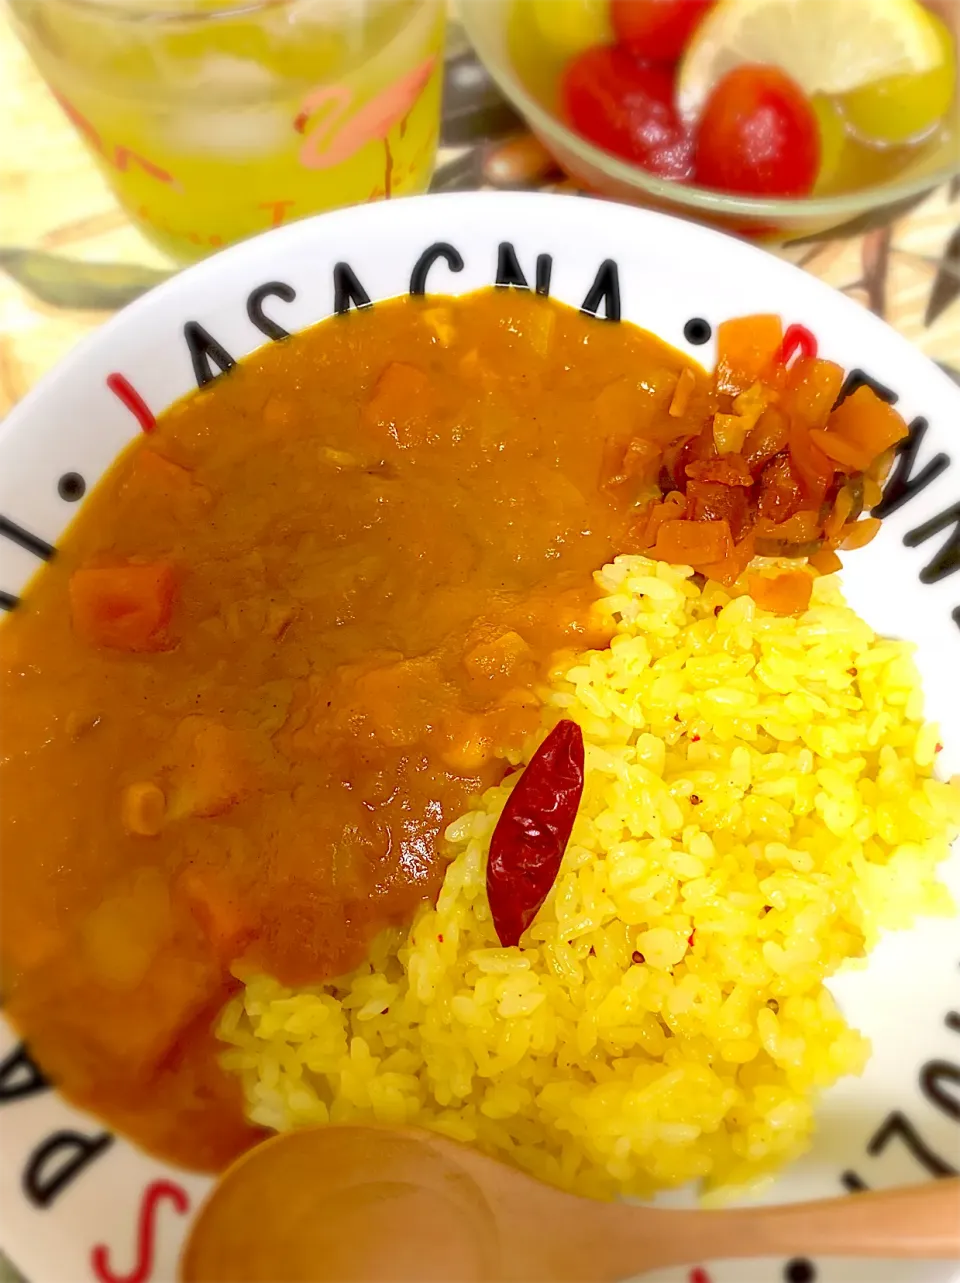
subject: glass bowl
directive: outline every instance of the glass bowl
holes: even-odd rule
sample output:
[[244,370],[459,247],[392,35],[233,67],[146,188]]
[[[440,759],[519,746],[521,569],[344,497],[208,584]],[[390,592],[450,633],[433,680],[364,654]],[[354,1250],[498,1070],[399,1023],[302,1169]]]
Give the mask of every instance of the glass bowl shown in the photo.
[[[508,21],[513,0],[459,0],[460,17],[475,50],[498,86],[559,164],[574,180],[598,195],[660,209],[753,238],[765,240],[787,240],[820,233],[874,213],[879,219],[960,173],[960,137],[955,133],[938,149],[932,149],[895,180],[838,195],[792,199],[752,198],[661,179],[595,146],[569,128],[531,95],[516,73],[507,48]],[[960,4],[934,6],[950,24],[960,45]]]

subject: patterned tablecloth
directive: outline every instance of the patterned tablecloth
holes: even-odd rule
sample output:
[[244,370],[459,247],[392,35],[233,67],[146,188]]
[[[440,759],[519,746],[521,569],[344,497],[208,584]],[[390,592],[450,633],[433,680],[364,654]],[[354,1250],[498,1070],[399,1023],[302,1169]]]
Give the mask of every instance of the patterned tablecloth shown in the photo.
[[[4,119],[0,147],[0,417],[83,336],[170,271],[173,265],[130,224],[98,171],[0,15],[0,105]],[[901,209],[891,222],[851,224],[829,237],[794,243],[778,252],[881,315],[960,382],[960,179]],[[476,62],[458,27],[450,31],[440,153],[432,191],[525,187],[577,193],[560,175]],[[0,1283],[19,1278],[0,1255]]]

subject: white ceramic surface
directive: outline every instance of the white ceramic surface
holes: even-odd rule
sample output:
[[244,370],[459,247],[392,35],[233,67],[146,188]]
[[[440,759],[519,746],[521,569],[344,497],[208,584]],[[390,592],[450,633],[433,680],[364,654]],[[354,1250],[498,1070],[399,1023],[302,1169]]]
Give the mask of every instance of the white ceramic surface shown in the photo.
[[[622,315],[711,366],[715,344],[693,345],[683,337],[687,320],[700,317],[714,327],[727,316],[771,310],[816,332],[823,355],[868,374],[893,391],[908,422],[920,415],[930,424],[914,456],[901,459],[902,473],[915,479],[939,453],[953,459],[960,446],[960,390],[878,319],[806,274],[745,244],[665,216],[597,201],[532,194],[470,194],[421,198],[345,210],[271,232],[189,269],[119,315],[79,348],[19,405],[0,430],[0,588],[9,604],[36,569],[44,544],[55,545],[79,505],[62,497],[57,484],[66,473],[79,473],[89,490],[139,425],[106,379],[121,374],[155,414],[195,386],[195,368],[183,329],[192,320],[237,360],[269,340],[247,311],[252,291],[272,282],[262,312],[288,331],[300,330],[333,312],[335,264],[347,262],[373,302],[405,293],[423,251],[443,241],[463,259],[458,272],[440,257],[428,271],[428,293],[461,293],[495,282],[500,243],[510,243],[531,286],[539,254],[552,256],[551,294],[580,307],[596,283],[618,282]],[[60,1100],[24,1058],[12,1029],[0,1028],[0,1244],[34,1283],[152,1283],[173,1278],[179,1245],[207,1182],[152,1160]],[[809,1155],[786,1172],[765,1197],[778,1200],[842,1193],[850,1173],[872,1188],[930,1179],[934,1167],[960,1168],[960,932],[956,921],[935,920],[884,940],[866,969],[842,974],[832,985],[849,1020],[873,1039],[875,1052],[864,1078],[840,1082],[822,1101],[816,1141]],[[878,630],[916,641],[931,715],[942,722],[942,771],[960,771],[960,609],[960,480],[960,462],[952,462],[889,517],[878,540],[850,557],[843,579],[850,601]],[[960,1271],[947,1263],[772,1260],[752,1263],[698,1264],[656,1276],[668,1283],[958,1283]],[[943,549],[940,580],[924,584],[919,576]],[[960,855],[955,854],[944,874],[960,894]]]

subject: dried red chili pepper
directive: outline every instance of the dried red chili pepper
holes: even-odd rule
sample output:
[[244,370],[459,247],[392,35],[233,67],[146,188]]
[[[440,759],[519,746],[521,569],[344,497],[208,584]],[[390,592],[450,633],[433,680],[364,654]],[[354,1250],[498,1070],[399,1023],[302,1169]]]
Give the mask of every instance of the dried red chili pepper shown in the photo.
[[502,946],[516,945],[537,914],[556,879],[580,803],[584,780],[584,750],[582,732],[577,723],[567,719],[560,721],[536,751],[507,800],[491,839],[486,885],[494,926]]

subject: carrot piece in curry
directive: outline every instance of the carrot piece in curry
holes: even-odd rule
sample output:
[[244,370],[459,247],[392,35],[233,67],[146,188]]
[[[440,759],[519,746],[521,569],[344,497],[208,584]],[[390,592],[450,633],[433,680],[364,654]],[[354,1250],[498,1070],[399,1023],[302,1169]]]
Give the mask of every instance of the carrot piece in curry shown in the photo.
[[654,551],[657,558],[677,564],[699,567],[722,561],[732,553],[734,547],[728,522],[724,520],[699,522],[695,521],[667,520],[659,527]]
[[168,562],[159,562],[98,568],[81,568],[72,574],[69,584],[69,595],[73,627],[78,636],[91,645],[133,652],[162,649],[165,643],[163,632],[171,617],[176,589],[174,573]]
[[771,576],[759,573],[749,573],[748,582],[751,595],[759,607],[781,615],[792,615],[801,613],[807,609],[810,603],[813,579],[808,571],[800,568],[781,572]]
[[768,374],[781,347],[783,336],[782,324],[779,315],[759,314],[725,321],[719,325],[717,333],[718,357],[716,376],[717,391],[738,395]]

